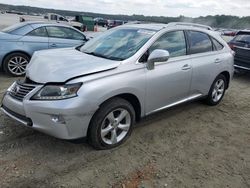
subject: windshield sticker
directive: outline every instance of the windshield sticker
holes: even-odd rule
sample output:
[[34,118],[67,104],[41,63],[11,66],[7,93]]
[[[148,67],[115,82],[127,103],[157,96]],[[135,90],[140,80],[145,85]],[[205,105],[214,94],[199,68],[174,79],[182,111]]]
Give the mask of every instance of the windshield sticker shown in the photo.
[[137,31],[137,33],[149,35],[153,35],[157,32],[150,30],[141,29]]

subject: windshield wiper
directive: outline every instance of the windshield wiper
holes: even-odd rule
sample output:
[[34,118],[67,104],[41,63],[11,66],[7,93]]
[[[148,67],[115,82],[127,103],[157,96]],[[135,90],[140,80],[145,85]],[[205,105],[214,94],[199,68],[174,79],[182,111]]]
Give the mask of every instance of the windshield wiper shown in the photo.
[[93,52],[87,52],[85,51],[83,52],[89,55],[92,55],[98,57],[105,58],[106,59],[120,61],[124,60],[124,59],[117,57],[111,57],[100,54]]

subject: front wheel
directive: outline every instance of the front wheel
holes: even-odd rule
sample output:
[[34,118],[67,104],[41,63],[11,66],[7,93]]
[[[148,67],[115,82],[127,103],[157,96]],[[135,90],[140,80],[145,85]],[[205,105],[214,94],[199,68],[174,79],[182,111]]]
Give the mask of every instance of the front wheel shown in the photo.
[[213,83],[211,87],[208,95],[206,99],[206,103],[209,105],[214,106],[220,103],[224,96],[226,89],[227,82],[225,76],[221,74],[221,75],[218,76]]
[[133,125],[135,121],[135,112],[133,106],[127,101],[121,98],[115,98],[106,102],[100,106],[100,108],[93,117],[89,129],[88,136],[89,142],[94,148],[99,149],[110,149],[118,146],[122,144],[131,134]]

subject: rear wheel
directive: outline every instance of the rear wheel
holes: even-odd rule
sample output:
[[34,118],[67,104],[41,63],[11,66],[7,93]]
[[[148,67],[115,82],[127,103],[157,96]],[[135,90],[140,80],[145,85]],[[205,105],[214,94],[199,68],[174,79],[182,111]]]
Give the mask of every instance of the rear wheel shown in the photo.
[[22,53],[11,53],[13,54],[9,54],[4,60],[3,65],[4,71],[12,76],[21,76],[25,75],[26,69],[27,66],[30,60],[30,58],[26,55]]
[[225,76],[221,74],[221,75],[218,76],[213,83],[210,89],[208,96],[207,95],[206,102],[207,104],[212,106],[216,105],[220,103],[224,96],[227,84],[227,82]]
[[131,104],[127,101],[121,98],[114,98],[104,103],[96,113],[92,119],[89,130],[88,135],[89,142],[94,148],[99,149],[108,149],[116,147],[122,144],[130,135],[132,131],[132,127],[135,121],[135,113],[134,109]]

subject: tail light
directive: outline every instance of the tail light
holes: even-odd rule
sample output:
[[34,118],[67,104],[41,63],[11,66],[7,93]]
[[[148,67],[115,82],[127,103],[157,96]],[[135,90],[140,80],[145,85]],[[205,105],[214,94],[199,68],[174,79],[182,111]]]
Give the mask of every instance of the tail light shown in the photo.
[[229,44],[229,46],[234,52],[235,48],[235,45],[231,44]]

